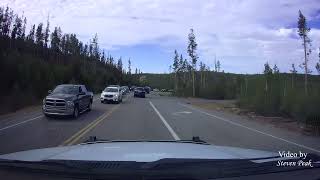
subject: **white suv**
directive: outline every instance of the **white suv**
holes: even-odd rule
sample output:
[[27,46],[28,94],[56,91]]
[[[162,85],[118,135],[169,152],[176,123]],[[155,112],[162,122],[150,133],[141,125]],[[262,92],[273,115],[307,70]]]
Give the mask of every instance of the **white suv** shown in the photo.
[[100,99],[101,101],[101,103],[108,102],[114,102],[118,103],[122,102],[122,95],[121,88],[116,86],[109,86],[107,87],[102,91]]

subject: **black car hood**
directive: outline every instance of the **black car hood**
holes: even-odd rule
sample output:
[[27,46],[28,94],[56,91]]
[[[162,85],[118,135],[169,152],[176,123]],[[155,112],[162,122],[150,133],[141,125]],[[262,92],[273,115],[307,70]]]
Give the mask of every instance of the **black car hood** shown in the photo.
[[77,96],[73,94],[68,94],[54,93],[55,94],[51,94],[46,97],[48,99],[52,98],[57,99],[71,100],[75,98]]

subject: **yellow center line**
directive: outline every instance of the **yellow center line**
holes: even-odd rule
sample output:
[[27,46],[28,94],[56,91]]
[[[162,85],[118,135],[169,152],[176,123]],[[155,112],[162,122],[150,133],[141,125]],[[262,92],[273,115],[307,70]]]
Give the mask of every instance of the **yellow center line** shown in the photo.
[[104,113],[95,120],[82,129],[66,140],[60,145],[59,146],[71,145],[74,144],[82,137],[92,129],[95,127],[106,118],[111,115],[111,113],[117,109],[121,104],[117,104],[119,105],[114,106],[111,110]]
[[63,146],[68,144],[68,143],[78,136],[84,131],[91,126],[97,121],[104,117],[108,112],[106,112],[104,113],[95,120],[82,129],[66,140],[59,146]]
[[101,118],[96,120],[95,122],[94,120],[94,123],[88,127],[77,136],[70,142],[66,145],[71,145],[76,144],[76,142],[91,130],[104,120],[109,116],[110,116],[112,112],[116,110],[120,105],[117,105],[113,107],[106,115]]

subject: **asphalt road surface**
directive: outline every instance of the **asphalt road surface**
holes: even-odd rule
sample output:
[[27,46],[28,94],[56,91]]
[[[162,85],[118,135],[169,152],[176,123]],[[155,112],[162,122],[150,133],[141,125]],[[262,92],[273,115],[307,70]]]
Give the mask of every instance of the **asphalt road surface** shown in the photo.
[[267,125],[263,125],[236,115],[219,112],[205,110],[194,107],[186,103],[185,99],[180,98],[159,96],[157,93],[148,94],[146,98],[135,98],[129,93],[121,104],[102,104],[96,95],[91,112],[87,112],[81,115],[78,119],[66,118],[47,118],[42,115],[41,108],[30,112],[13,114],[8,116],[2,116],[0,119],[0,154],[8,153],[39,148],[70,145],[77,144],[85,141],[91,136],[97,136],[98,138],[110,140],[189,140],[194,136],[198,136],[203,140],[214,145],[230,146],[263,150],[276,152],[283,151],[300,152],[298,151],[320,154],[320,141],[319,137],[306,136],[283,130]]

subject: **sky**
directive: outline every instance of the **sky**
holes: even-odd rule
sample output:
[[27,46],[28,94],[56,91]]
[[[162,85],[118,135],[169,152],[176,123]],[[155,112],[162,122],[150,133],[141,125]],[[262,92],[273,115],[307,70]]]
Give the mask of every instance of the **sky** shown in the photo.
[[[269,62],[272,66],[276,63],[281,72],[288,72],[294,62],[297,67],[302,64],[304,56],[302,42],[297,34],[297,22],[299,8],[306,17],[311,30],[309,34],[312,41],[310,60],[310,69],[315,73],[315,64],[319,60],[318,55],[320,44],[320,0],[207,0],[90,0],[79,0],[75,1],[67,0],[0,0],[0,6],[9,6],[18,14],[24,14],[28,20],[28,27],[41,22],[45,22],[49,14],[51,31],[56,26],[60,26],[64,33],[74,33],[86,44],[97,32],[100,46],[106,52],[117,58],[122,57],[126,68],[128,58],[132,61],[132,69],[139,68],[142,72],[157,73],[169,73],[169,67],[172,63],[175,49],[186,58],[190,60],[187,53],[188,34],[193,27],[198,45],[199,61],[203,62],[213,69],[215,58],[220,61],[225,72],[240,73],[261,73],[264,68],[264,63]],[[301,68],[297,68],[298,72],[303,72]]]

